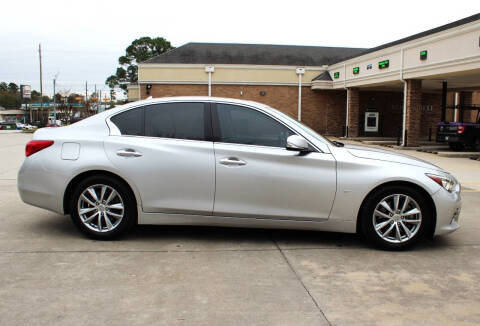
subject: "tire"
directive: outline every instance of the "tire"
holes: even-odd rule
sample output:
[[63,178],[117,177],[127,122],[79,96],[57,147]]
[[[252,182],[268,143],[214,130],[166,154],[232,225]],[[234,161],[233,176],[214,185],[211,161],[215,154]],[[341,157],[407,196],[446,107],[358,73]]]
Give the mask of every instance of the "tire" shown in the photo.
[[70,204],[72,221],[80,231],[90,238],[98,240],[108,240],[120,237],[125,234],[135,225],[137,218],[136,202],[133,194],[129,187],[123,182],[110,176],[102,175],[88,177],[80,182],[74,189]]
[[[425,195],[418,190],[407,186],[388,186],[378,190],[366,199],[362,208],[360,219],[360,225],[361,231],[365,238],[376,247],[389,250],[403,250],[411,247],[421,239],[430,228],[433,217],[430,206]],[[385,201],[392,212],[389,212],[383,204]],[[398,195],[398,201],[397,208],[395,211],[395,199]],[[407,207],[403,208],[406,198],[408,198]],[[416,213],[415,209],[419,210],[420,214]],[[412,214],[410,215],[401,216],[406,213]]]
[[454,151],[461,151],[465,149],[465,148],[464,144],[457,142],[451,142],[453,143],[449,143],[449,147]]
[[472,146],[474,151],[476,151],[480,152],[480,137],[477,137],[474,141]]

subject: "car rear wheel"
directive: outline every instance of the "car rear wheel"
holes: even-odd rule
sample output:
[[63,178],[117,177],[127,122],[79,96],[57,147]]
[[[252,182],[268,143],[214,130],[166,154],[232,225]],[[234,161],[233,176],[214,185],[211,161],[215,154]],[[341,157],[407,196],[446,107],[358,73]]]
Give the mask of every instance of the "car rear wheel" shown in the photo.
[[472,146],[474,150],[480,152],[480,137],[477,137],[474,141],[473,146]]
[[361,222],[361,229],[364,236],[374,245],[381,248],[395,250],[407,249],[413,245],[423,236],[430,226],[432,215],[430,207],[424,195],[416,189],[403,186],[390,186],[379,190],[367,199],[362,211]]
[[112,239],[124,234],[133,226],[136,220],[136,210],[135,201],[127,185],[109,176],[92,176],[80,182],[74,190],[71,202],[71,218],[79,230],[91,238],[102,240]]

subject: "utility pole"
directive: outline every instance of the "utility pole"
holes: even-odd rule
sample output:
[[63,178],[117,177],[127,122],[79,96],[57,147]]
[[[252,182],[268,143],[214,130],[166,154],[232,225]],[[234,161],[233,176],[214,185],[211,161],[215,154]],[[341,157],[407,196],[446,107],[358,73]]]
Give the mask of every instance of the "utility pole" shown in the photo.
[[56,127],[56,100],[55,93],[56,79],[56,75],[55,78],[53,80],[53,98],[54,114],[54,127]]
[[98,106],[98,96],[97,91],[96,84],[94,85],[95,89],[95,93],[96,103],[97,101],[96,106],[97,108]]
[[[43,115],[43,90],[42,71],[42,62],[41,47],[41,43],[39,43],[39,58],[40,76],[40,95],[41,93],[40,102],[40,111]],[[38,110],[37,112],[37,121],[38,119]],[[31,121],[30,123],[32,123]]]
[[88,83],[86,80],[85,87],[85,113],[88,118],[88,108],[87,104],[88,98]]
[[55,97],[56,93],[55,88],[56,84],[56,80],[58,76],[58,73],[57,73],[54,78],[53,81],[53,97],[54,113],[54,127],[56,127],[56,116],[57,118],[56,111],[56,99]]

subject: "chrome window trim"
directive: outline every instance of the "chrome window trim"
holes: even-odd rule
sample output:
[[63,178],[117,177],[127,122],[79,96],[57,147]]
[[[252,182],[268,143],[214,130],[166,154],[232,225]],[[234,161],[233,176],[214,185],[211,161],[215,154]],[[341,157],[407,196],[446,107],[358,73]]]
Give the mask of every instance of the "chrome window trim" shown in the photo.
[[139,138],[154,139],[165,140],[178,141],[197,142],[213,143],[213,141],[207,140],[203,140],[183,139],[177,138],[157,137],[150,136],[132,135],[124,135],[120,134],[118,135],[114,135],[110,134],[109,136],[115,136],[126,137]]
[[[266,149],[273,149],[280,150],[292,153],[295,153],[295,151],[288,150],[284,147],[269,146],[257,145],[249,144],[233,143],[219,142],[217,141],[213,143],[215,144],[224,145],[228,145],[241,146],[257,148]],[[330,154],[331,153],[326,153],[318,149],[313,144],[312,147],[316,150],[310,152],[312,153]]]
[[[225,104],[234,105],[251,109],[253,109],[270,117],[298,135],[302,136],[317,152],[329,154],[331,153],[327,144],[320,140],[318,141],[325,145],[325,151],[314,144],[304,135],[302,131],[294,130],[284,122],[280,120],[269,112],[259,107],[242,103],[238,103],[233,101],[213,99],[197,100],[199,99],[168,99],[170,100],[161,101],[154,103],[143,103],[123,109],[123,110],[113,113],[106,117],[106,122],[110,130],[110,136],[146,137],[160,139],[170,139],[181,140],[183,139],[144,136],[126,135],[122,135],[116,125],[110,120],[112,117],[127,111],[139,108],[143,108],[150,105],[173,103],[200,103]],[[281,147],[266,146],[232,143],[223,143],[226,144],[231,144],[253,146],[265,148],[283,148]],[[205,140],[190,140],[193,141],[207,141]],[[114,126],[111,129],[110,126]]]
[[127,111],[141,108],[145,108],[148,106],[171,103],[200,103],[204,104],[207,103],[211,103],[210,101],[194,100],[170,100],[172,101],[167,101],[155,103],[141,104],[135,106],[129,107],[123,110],[114,113],[106,117],[106,123],[110,130],[109,136],[135,137],[149,138],[156,139],[167,139],[176,140],[204,142],[211,142],[213,141],[203,140],[183,139],[179,138],[157,137],[149,136],[141,135],[143,136],[135,135],[122,135],[119,129],[111,120],[111,118]]
[[118,127],[110,120],[111,119],[109,118],[114,116],[114,114],[106,119],[106,123],[108,127],[110,132],[109,135],[112,136],[122,136],[120,131]]
[[[298,133],[298,131],[293,129],[288,125],[271,114],[260,108],[253,106],[231,102],[217,101],[213,101],[210,103],[219,104],[225,104],[238,106],[240,107],[244,107],[248,109],[252,109],[258,111],[258,112],[266,115],[282,125],[296,135],[298,135],[304,138],[308,143],[311,146],[318,152],[322,153],[326,153],[320,149],[309,141],[304,135]],[[217,142],[215,143],[230,144],[241,145],[261,147],[264,148],[279,148],[286,149],[283,147],[271,146],[257,145],[251,144],[233,143]]]

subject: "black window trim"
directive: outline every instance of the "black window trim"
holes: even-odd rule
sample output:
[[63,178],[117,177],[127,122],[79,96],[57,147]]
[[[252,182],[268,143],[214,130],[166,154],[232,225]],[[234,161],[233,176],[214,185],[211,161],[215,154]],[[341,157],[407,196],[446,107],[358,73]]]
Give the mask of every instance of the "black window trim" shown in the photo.
[[[123,110],[108,117],[106,122],[110,130],[109,136],[119,136],[140,137],[144,137],[145,131],[145,106],[134,106],[136,107],[129,108],[125,110]],[[130,111],[136,110],[138,109],[142,111],[140,115],[142,120],[141,123],[141,134],[143,135],[123,135],[120,129],[111,119],[121,114],[123,114]]]
[[213,131],[213,142],[225,144],[230,144],[244,146],[254,146],[254,147],[282,149],[287,150],[284,147],[270,146],[250,144],[234,143],[225,143],[220,141],[220,130],[218,114],[217,104],[221,104],[232,105],[242,107],[248,109],[252,109],[258,112],[267,116],[282,125],[289,130],[295,135],[298,135],[305,139],[308,143],[312,150],[312,152],[322,152],[302,135],[299,135],[298,132],[294,130],[289,126],[275,117],[268,113],[255,107],[237,103],[227,102],[211,102],[212,129]]
[[[110,116],[106,119],[106,123],[110,130],[109,136],[136,137],[150,138],[159,139],[169,139],[179,141],[188,141],[213,142],[212,118],[211,107],[211,102],[207,102],[199,100],[197,101],[173,101],[154,103],[145,104],[132,107],[121,111],[114,114]],[[203,113],[204,115],[204,139],[200,140],[191,139],[171,138],[163,137],[145,136],[145,122],[146,108],[156,105],[169,104],[171,103],[198,103],[203,104],[204,109]],[[139,109],[142,110],[141,117],[142,115],[142,135],[130,135],[122,134],[118,126],[110,119],[116,116],[135,109]]]

